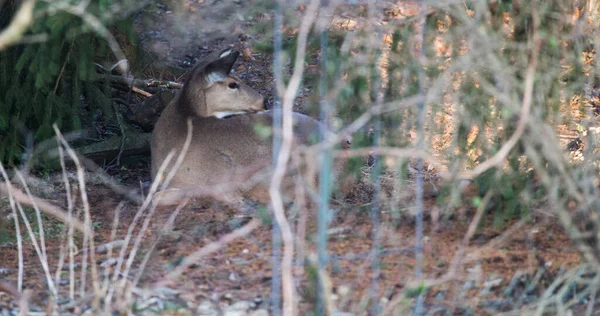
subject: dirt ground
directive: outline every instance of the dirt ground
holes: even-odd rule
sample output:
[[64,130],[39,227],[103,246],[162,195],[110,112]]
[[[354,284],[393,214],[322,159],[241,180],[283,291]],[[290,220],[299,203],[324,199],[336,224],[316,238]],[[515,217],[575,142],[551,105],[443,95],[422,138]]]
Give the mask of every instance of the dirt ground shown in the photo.
[[[524,287],[540,268],[545,268],[545,278],[549,283],[560,269],[574,266],[580,262],[580,257],[556,219],[535,216],[517,231],[492,248],[486,248],[474,258],[467,260],[460,266],[454,279],[430,288],[427,300],[429,307],[456,308],[457,316],[473,303],[465,299],[499,299],[508,295],[501,291],[514,279],[524,275],[517,288]],[[268,302],[270,295],[271,267],[271,228],[264,224],[246,237],[236,240],[223,249],[204,258],[168,286],[180,292],[179,299],[189,307],[196,306],[204,300],[247,301]],[[372,276],[373,227],[368,213],[350,207],[337,213],[330,226],[328,249],[331,259],[329,271],[339,310],[357,311],[370,295]],[[163,236],[143,273],[142,284],[152,284],[174,268],[177,262],[194,251],[219,238],[249,221],[249,217],[240,215],[239,211],[223,205],[208,207],[192,204],[184,208],[177,218],[171,232]],[[407,219],[396,227],[389,224],[379,226],[381,259],[378,286],[378,297],[384,297],[383,302],[394,300],[414,277],[416,263],[414,247],[415,243],[415,223]],[[425,221],[423,259],[423,275],[429,279],[441,278],[447,273],[467,229],[473,212],[466,212],[465,217],[443,220],[437,230],[431,220]],[[105,186],[91,186],[89,189],[93,223],[97,233],[96,244],[100,245],[111,241],[111,228],[116,208],[120,200]],[[25,288],[34,290],[32,303],[42,305],[47,298],[45,282],[38,282],[44,277],[36,254],[30,243],[25,244]],[[2,280],[14,281],[16,276],[17,256],[16,246],[3,245],[0,267],[4,273]],[[468,254],[480,250],[489,242],[500,237],[503,231],[488,225],[476,233],[464,253]],[[141,249],[147,249],[175,208],[162,207],[158,209],[145,236]],[[298,287],[304,312],[313,308],[314,293],[296,258],[296,275],[301,282]],[[123,239],[137,209],[134,205],[125,205],[121,210],[116,240]],[[50,266],[56,268],[60,238],[50,236],[47,240]],[[314,245],[315,231],[314,223],[309,225],[304,252],[305,257],[317,252]],[[394,223],[390,215],[383,213],[382,223]],[[493,313],[494,308],[487,311],[476,308],[483,314]],[[107,258],[100,253],[98,260],[103,263]],[[487,286],[490,293],[485,295],[480,294]],[[9,299],[5,294],[1,299]],[[464,302],[456,301],[462,297]]]
[[[527,220],[510,222],[499,228],[493,228],[491,215],[465,248],[464,260],[452,278],[428,290],[426,300],[427,309],[435,315],[436,308],[452,310],[455,315],[464,315],[467,307],[475,308],[478,316],[512,308],[509,298],[520,297],[529,281],[544,267],[543,279],[549,283],[560,269],[572,267],[581,262],[580,256],[556,218],[546,215],[543,205]],[[243,51],[246,36],[261,36],[244,33],[251,23],[253,1],[221,1],[185,1],[182,8],[171,8],[166,1],[158,1],[148,9],[156,19],[151,22],[139,20],[138,25],[144,47],[167,65],[187,70],[197,61],[230,45]],[[271,280],[271,226],[263,225],[244,238],[235,240],[225,248],[204,258],[168,286],[179,291],[177,304],[194,309],[204,300],[233,302],[243,300],[256,302],[257,307],[269,305]],[[331,221],[328,248],[331,260],[328,270],[338,311],[361,311],[371,294],[373,271],[373,226],[367,210],[369,201],[360,199],[335,206],[338,210]],[[172,231],[163,236],[143,273],[142,284],[151,284],[170,271],[187,255],[250,221],[250,216],[224,205],[197,205],[192,203],[184,208],[175,221]],[[397,300],[415,301],[416,297],[403,297],[403,293],[414,279],[417,262],[415,255],[415,223],[411,218],[397,219],[390,211],[382,212],[381,224],[377,229],[381,258],[377,290],[381,305]],[[475,193],[467,192],[464,205],[453,211],[460,216],[434,218],[432,214],[437,208],[432,198],[425,201],[426,218],[424,230],[423,273],[426,279],[441,278],[448,272],[475,212],[470,202]],[[88,188],[92,218],[97,234],[96,245],[111,241],[111,228],[117,207],[122,200],[105,186],[91,183]],[[252,60],[240,60],[235,68],[237,75],[268,98],[273,96],[272,56],[265,53],[255,53]],[[43,274],[34,249],[28,241],[25,245],[25,287],[34,291],[31,302],[42,307],[47,297]],[[148,158],[109,171],[120,183],[133,187],[147,187],[150,181]],[[314,310],[314,288],[310,286],[310,276],[296,259],[294,271],[299,281],[297,288],[301,298],[301,315]],[[0,280],[16,283],[17,251],[15,244],[0,244]],[[152,219],[141,249],[147,249],[175,208],[160,207]],[[123,239],[138,208],[127,202],[120,210],[116,240]],[[47,239],[50,267],[56,267],[61,239],[50,233]],[[310,221],[302,255],[308,257],[315,253],[316,225]],[[159,79],[180,80],[166,66],[147,69],[145,74]],[[0,304],[14,305],[10,296],[0,294]],[[518,224],[522,226],[508,237],[502,233]],[[66,207],[64,198],[58,195],[51,202]],[[504,291],[512,282],[517,284],[512,292]],[[486,309],[477,304],[485,300],[490,302]],[[490,248],[484,247],[491,241],[497,242]],[[99,254],[99,262],[106,260],[105,255]],[[477,253],[476,257],[469,257],[468,253]],[[60,292],[67,291],[63,283]]]

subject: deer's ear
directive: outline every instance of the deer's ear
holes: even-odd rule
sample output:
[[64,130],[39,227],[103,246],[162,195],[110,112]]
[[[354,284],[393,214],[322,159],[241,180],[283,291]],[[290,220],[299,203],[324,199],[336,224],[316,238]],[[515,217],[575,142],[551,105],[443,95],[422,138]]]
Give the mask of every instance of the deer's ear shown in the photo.
[[232,51],[230,48],[221,52],[219,59],[216,60],[206,65],[204,69],[205,82],[207,87],[208,87],[215,83],[224,81],[230,72],[235,62],[240,54],[238,51]]

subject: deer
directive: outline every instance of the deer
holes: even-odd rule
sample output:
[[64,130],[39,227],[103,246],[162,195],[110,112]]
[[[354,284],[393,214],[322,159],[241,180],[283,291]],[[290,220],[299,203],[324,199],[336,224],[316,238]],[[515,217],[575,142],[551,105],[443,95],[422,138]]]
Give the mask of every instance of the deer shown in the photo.
[[[159,204],[164,205],[177,204],[186,195],[185,191],[194,188],[213,188],[230,183],[244,183],[260,172],[256,170],[269,170],[272,165],[273,143],[273,111],[268,109],[265,98],[237,77],[231,74],[232,67],[241,53],[228,49],[220,53],[218,59],[208,62],[201,62],[193,68],[183,87],[166,107],[154,127],[151,143],[151,170],[153,182],[166,176],[158,174],[159,168],[171,150],[182,151],[188,132],[187,124],[188,118],[192,123],[191,142],[180,165],[168,185],[167,189],[156,193],[153,198]],[[294,129],[294,144],[305,145],[318,139],[318,133],[323,124],[309,116],[293,111]],[[237,187],[234,191],[221,196],[238,202],[242,197],[266,203],[268,199],[268,173],[257,183]],[[256,131],[261,128],[268,131],[267,137]],[[336,172],[344,167],[340,164],[336,164]]]

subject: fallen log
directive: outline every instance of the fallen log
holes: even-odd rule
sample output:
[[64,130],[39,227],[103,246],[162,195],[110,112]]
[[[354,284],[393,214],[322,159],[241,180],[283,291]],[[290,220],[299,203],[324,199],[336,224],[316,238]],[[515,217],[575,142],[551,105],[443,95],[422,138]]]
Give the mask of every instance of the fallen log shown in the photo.
[[132,133],[128,133],[123,139],[122,135],[111,137],[101,142],[83,146],[76,148],[79,153],[101,166],[109,163],[120,155],[121,157],[145,154],[150,154],[151,133]]

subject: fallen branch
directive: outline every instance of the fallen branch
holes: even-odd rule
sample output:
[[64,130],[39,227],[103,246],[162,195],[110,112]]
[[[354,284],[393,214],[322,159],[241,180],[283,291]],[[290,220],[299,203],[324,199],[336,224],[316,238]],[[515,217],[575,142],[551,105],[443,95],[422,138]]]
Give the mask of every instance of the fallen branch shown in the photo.
[[[150,150],[151,133],[135,133],[129,135],[123,140],[121,136],[111,137],[104,141],[77,148],[77,152],[83,155],[101,165],[104,162],[113,160],[121,152],[121,156],[127,156],[146,153]],[[121,150],[121,146],[123,146],[122,153]]]
[[160,80],[152,79],[144,80],[126,77],[115,75],[107,75],[99,75],[98,78],[108,80],[114,83],[119,84],[124,86],[141,88],[142,89],[152,87],[162,87],[172,89],[181,89],[183,86],[183,84],[175,82],[164,80]]
[[132,91],[136,93],[147,97],[151,97],[153,95],[150,93],[135,87],[132,87],[131,90]]

